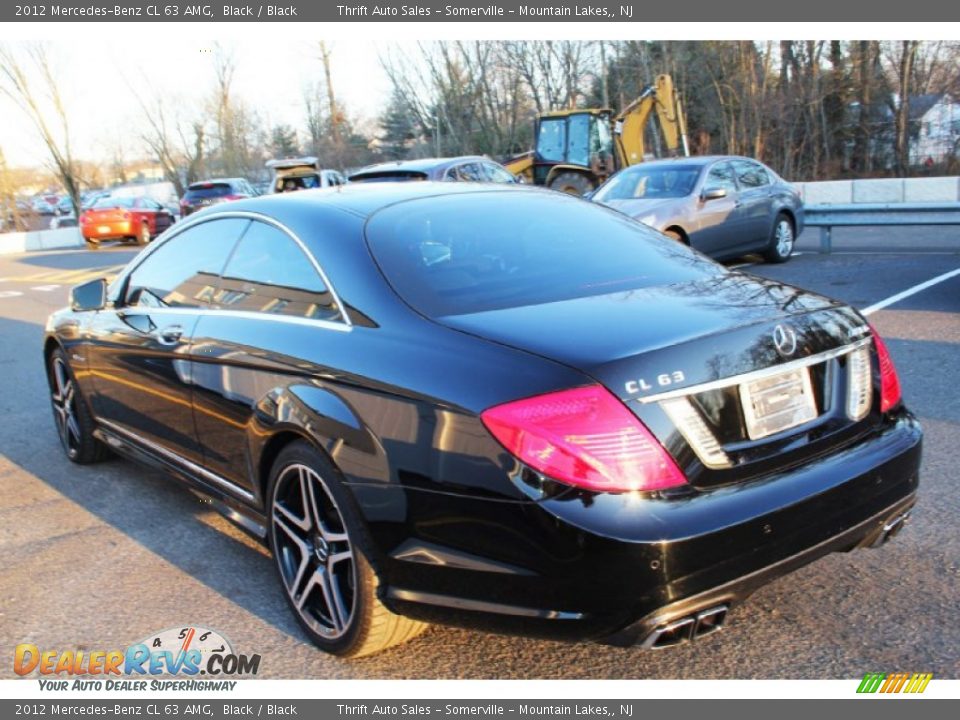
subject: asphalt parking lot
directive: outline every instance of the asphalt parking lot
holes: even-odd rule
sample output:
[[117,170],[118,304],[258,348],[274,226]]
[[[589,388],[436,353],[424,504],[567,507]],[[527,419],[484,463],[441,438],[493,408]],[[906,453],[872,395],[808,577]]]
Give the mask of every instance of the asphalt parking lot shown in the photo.
[[191,624],[215,628],[232,641],[235,651],[262,654],[261,678],[854,678],[868,671],[933,672],[935,677],[960,677],[960,626],[956,616],[960,581],[960,494],[955,473],[960,457],[960,272],[883,307],[884,301],[960,268],[960,227],[930,229],[847,229],[834,232],[835,255],[817,255],[817,232],[807,231],[798,244],[800,254],[784,265],[746,264],[739,268],[833,296],[870,311],[870,319],[886,339],[899,371],[906,401],[923,422],[926,435],[919,504],[907,529],[883,549],[830,556],[766,587],[733,611],[724,631],[687,647],[657,652],[511,638],[437,627],[409,644],[369,659],[347,662],[324,656],[308,643],[288,611],[267,552],[190,493],[160,474],[118,459],[97,466],[75,467],[63,457],[51,417],[40,352],[43,323],[49,312],[65,303],[69,286],[117,270],[136,252],[128,248],[59,251],[0,257],[0,411],[0,677],[12,677],[12,650],[22,641],[58,649],[117,649],[166,628]]

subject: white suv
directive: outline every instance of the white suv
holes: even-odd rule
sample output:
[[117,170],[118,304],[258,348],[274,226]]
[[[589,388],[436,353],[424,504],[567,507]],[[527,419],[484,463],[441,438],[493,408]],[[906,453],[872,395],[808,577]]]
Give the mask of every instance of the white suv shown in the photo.
[[342,174],[334,170],[322,169],[317,157],[302,157],[268,161],[266,165],[272,172],[272,178],[270,186],[270,192],[275,193],[309,189],[333,187],[346,184],[346,179]]

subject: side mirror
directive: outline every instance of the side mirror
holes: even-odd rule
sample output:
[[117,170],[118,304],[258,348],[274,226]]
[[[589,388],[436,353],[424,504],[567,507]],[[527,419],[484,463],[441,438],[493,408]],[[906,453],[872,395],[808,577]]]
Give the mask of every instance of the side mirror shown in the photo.
[[727,190],[724,188],[714,187],[716,188],[708,188],[703,190],[701,194],[701,199],[704,201],[719,199],[727,197]]
[[106,299],[107,281],[104,277],[77,286],[71,289],[70,294],[70,306],[73,311],[95,311],[103,309],[106,305]]

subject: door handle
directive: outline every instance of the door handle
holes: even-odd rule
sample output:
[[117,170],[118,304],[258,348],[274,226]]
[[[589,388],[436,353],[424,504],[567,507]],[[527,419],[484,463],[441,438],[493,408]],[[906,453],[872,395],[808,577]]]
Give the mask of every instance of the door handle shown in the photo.
[[175,345],[180,341],[183,334],[183,328],[179,325],[170,325],[158,330],[154,333],[157,338],[158,342],[162,345],[170,346]]

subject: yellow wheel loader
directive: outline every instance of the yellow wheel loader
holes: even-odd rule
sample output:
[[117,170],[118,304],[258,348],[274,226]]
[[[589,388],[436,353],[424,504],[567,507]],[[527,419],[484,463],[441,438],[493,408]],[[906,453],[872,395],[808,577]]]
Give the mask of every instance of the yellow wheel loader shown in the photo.
[[642,94],[616,115],[612,109],[577,109],[548,112],[538,116],[535,131],[535,149],[506,161],[504,166],[522,181],[577,195],[591,192],[617,170],[644,161],[646,152],[644,134],[647,124],[655,114],[666,151],[670,156],[689,155],[685,120],[679,98],[669,75],[660,75]]

